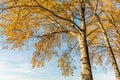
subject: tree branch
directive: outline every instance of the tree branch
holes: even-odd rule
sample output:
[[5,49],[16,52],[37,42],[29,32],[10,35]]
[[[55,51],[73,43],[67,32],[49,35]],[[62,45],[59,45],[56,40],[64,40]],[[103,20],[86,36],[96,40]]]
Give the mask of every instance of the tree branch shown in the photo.
[[71,32],[67,30],[65,31],[56,31],[48,34],[40,35],[42,36],[38,35],[31,37],[31,38],[35,37],[40,38],[42,38],[54,35],[58,33],[66,33]]

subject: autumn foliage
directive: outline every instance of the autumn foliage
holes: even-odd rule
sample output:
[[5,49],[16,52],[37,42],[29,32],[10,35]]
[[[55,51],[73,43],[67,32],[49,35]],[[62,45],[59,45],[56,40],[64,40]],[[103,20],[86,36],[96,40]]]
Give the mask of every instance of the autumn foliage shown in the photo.
[[[6,41],[5,39],[6,44],[11,44],[6,46],[8,46],[12,49],[18,48],[22,48],[23,46],[27,46],[31,44],[36,50],[34,51],[31,63],[32,63],[33,67],[42,67],[44,66],[46,61],[49,61],[53,59],[51,58],[57,57],[58,67],[62,70],[62,74],[65,76],[73,75],[74,71],[76,67],[74,63],[74,57],[76,56],[80,56],[80,60],[82,68],[82,80],[92,80],[92,66],[93,64],[98,65],[110,65],[106,63],[112,62],[110,63],[117,62],[113,65],[112,66],[115,72],[117,68],[117,73],[114,73],[118,76],[115,79],[120,80],[120,70],[119,72],[120,64],[120,26],[120,1],[118,0],[0,0],[0,29],[2,30],[1,34],[5,36],[6,36]],[[66,47],[60,54],[58,49],[60,49],[64,43],[65,45],[66,43]],[[84,74],[85,70],[87,71],[86,74],[85,72]],[[88,72],[87,70],[85,69],[88,68]]]

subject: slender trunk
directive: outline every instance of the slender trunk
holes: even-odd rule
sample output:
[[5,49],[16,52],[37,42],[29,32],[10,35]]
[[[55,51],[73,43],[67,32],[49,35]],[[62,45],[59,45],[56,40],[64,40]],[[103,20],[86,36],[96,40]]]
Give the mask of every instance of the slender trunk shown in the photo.
[[106,33],[103,29],[105,43],[107,48],[109,52],[108,53],[110,60],[112,64],[112,66],[114,70],[116,76],[116,80],[120,80],[120,73],[116,60],[111,46]]
[[[102,31],[104,35],[104,39],[106,46],[108,50],[108,55],[110,59],[110,61],[112,65],[114,72],[116,76],[116,80],[120,80],[120,72],[118,67],[117,62],[116,60],[111,46],[106,32],[103,25],[99,15],[96,13],[96,9],[95,11],[94,9],[91,5],[89,1],[89,5],[93,11],[93,12],[95,15],[98,20],[98,22]],[[95,13],[94,13],[94,12],[95,12]]]
[[117,62],[116,60],[111,46],[106,32],[103,26],[101,21],[100,20],[99,16],[97,15],[99,22],[101,28],[104,35],[104,38],[106,46],[108,50],[108,54],[110,59],[110,61],[112,64],[112,66],[114,70],[114,72],[116,76],[116,80],[120,80],[120,72],[118,67]]
[[81,26],[80,24],[81,31],[82,30],[78,36],[78,40],[80,45],[80,60],[81,58],[80,62],[81,60],[81,64],[82,72],[81,70],[82,80],[93,80],[91,66],[89,56],[88,48],[86,36],[86,30],[85,15],[85,7],[87,0],[79,0],[80,4],[80,8],[81,12],[80,10],[80,15],[81,19],[80,22]]
[[81,59],[81,63],[82,73],[81,71],[82,76],[82,80],[93,80],[92,75],[91,66],[89,56],[87,42],[86,37],[84,33],[83,32],[81,37],[81,35],[79,36],[78,37],[79,42],[80,46],[80,53]]

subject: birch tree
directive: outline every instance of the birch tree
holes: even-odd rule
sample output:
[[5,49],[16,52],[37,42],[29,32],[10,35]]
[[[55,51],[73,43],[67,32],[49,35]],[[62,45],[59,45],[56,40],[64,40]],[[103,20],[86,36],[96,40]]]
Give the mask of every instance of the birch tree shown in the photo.
[[[110,19],[108,15],[110,15],[109,13],[112,13],[113,10],[114,13],[115,9],[115,8],[113,4],[112,5],[112,0],[110,4],[110,1],[108,4],[108,0],[106,0],[106,2],[105,0],[103,4],[100,4],[103,6],[99,6],[101,5],[99,4],[103,2],[96,1],[96,7],[93,7],[90,2],[91,8],[93,10],[93,14],[94,14],[98,23],[99,28],[100,27],[103,34],[104,39],[106,46],[108,50],[108,53],[110,61],[114,70],[116,76],[116,80],[120,80],[120,73],[117,63],[116,58],[115,60],[115,55],[112,48],[109,40],[108,35],[105,29],[105,25],[107,28],[110,28],[110,23],[112,24],[114,28],[118,35],[119,37],[119,32],[117,28],[119,26],[116,26],[116,24],[112,22],[114,20]],[[101,20],[102,17],[100,17],[104,15],[107,15],[107,19],[111,22],[108,24],[107,24],[105,20]],[[104,8],[107,6],[108,6],[108,8]],[[99,7],[101,8],[98,8]],[[105,9],[102,9],[103,8]],[[99,10],[100,9],[102,10]],[[111,15],[112,16],[112,14]]]
[[[82,70],[81,72],[82,76],[82,80],[92,80],[92,74],[90,62],[89,57],[87,42],[86,36],[86,32],[85,13],[86,1],[80,0],[81,1],[77,0],[71,1],[73,0],[68,1],[66,0],[62,1],[50,0],[47,1],[43,0],[29,0],[31,1],[25,0],[17,0],[13,1],[11,0],[7,0],[5,1],[1,0],[1,13],[0,17],[2,21],[1,22],[1,27],[3,30],[3,35],[4,33],[7,37],[6,41],[12,44],[12,48],[16,48],[24,46],[29,40],[33,39],[37,40],[35,42],[35,47],[36,49],[33,56],[32,61],[33,67],[38,66],[44,66],[44,63],[47,59],[47,61],[51,60],[54,55],[60,55],[56,53],[56,47],[59,47],[63,44],[60,42],[65,40],[61,38],[64,37],[67,44],[72,43],[70,42],[77,41],[75,38],[78,39],[78,43],[80,46],[79,50],[80,50],[81,62]],[[61,74],[66,75],[73,74],[74,65],[70,64],[72,59],[66,54],[66,51],[70,52],[71,52],[72,47],[62,53],[61,57],[58,60],[58,65],[63,71],[63,73]],[[79,21],[74,21],[77,19]]]
[[[2,34],[6,36],[6,41],[8,44],[7,46],[11,47],[11,49],[20,48],[29,45],[31,41],[32,42],[32,46],[36,49],[33,54],[33,56],[31,62],[34,68],[35,67],[42,67],[44,66],[46,61],[49,61],[53,59],[51,58],[57,57],[58,63],[58,67],[62,70],[62,74],[65,76],[73,75],[74,70],[75,66],[73,58],[74,52],[77,52],[77,56],[78,54],[80,58],[81,72],[82,80],[93,80],[92,74],[92,70],[91,66],[92,60],[95,57],[90,54],[95,52],[100,53],[97,51],[90,51],[95,48],[94,47],[96,48],[101,45],[103,45],[103,40],[100,41],[98,37],[103,37],[105,36],[106,44],[107,48],[110,53],[107,55],[110,55],[111,60],[112,64],[117,66],[115,62],[115,64],[113,64],[115,61],[114,54],[112,50],[113,47],[111,45],[106,32],[104,29],[105,24],[103,24],[104,20],[107,19],[112,26],[113,24],[114,30],[118,35],[117,37],[119,37],[118,25],[119,19],[118,20],[114,17],[109,16],[108,14],[103,11],[111,11],[109,7],[108,8],[106,3],[104,7],[102,3],[106,2],[101,0],[100,1],[96,0],[43,0],[0,0],[0,25],[2,32]],[[67,48],[60,53],[56,50],[61,48],[63,44],[66,44]],[[115,78],[119,77],[119,70],[115,70],[117,77]],[[112,18],[113,19],[116,19],[117,22],[113,22]],[[105,8],[105,6],[107,10],[100,8]],[[100,55],[98,54],[94,54],[98,56]],[[120,42],[116,41],[118,45],[118,43]],[[111,2],[107,0],[107,1],[111,3]],[[118,14],[119,16],[119,12],[118,10]],[[104,35],[100,35],[103,33]],[[112,51],[112,55],[111,57],[111,53]],[[100,60],[99,58],[100,62],[103,62]],[[118,0],[115,1],[119,2]],[[94,2],[99,1],[96,3]],[[99,9],[97,8],[100,7]],[[105,17],[102,16],[107,16]]]

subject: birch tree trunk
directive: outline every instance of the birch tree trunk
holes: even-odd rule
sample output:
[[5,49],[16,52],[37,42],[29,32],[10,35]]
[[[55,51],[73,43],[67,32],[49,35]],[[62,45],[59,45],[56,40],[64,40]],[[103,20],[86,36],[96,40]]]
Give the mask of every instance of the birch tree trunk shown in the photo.
[[99,21],[100,28],[101,28],[104,35],[104,39],[106,46],[108,50],[108,53],[110,61],[112,64],[113,69],[116,77],[116,80],[120,80],[120,73],[116,60],[111,46],[106,32],[103,25],[102,24],[102,23],[98,15],[97,16],[97,17]]
[[82,76],[82,80],[93,80],[92,75],[91,66],[89,56],[87,43],[85,34],[83,31],[82,35],[80,35],[79,34],[78,39],[80,46],[80,50],[81,62],[81,66],[82,70],[81,74]]
[[80,26],[81,30],[82,30],[78,36],[78,40],[80,45],[80,60],[81,58],[80,62],[81,60],[81,64],[82,72],[81,70],[82,80],[93,80],[91,66],[89,56],[88,48],[86,36],[86,30],[85,15],[85,6],[86,0],[80,0],[80,11],[81,9],[80,14],[81,19],[80,23],[81,25]]
[[112,66],[114,70],[114,72],[116,76],[116,80],[120,80],[120,72],[115,58],[112,48],[108,39],[107,34],[103,28],[102,31],[104,34],[104,38],[107,49],[108,49],[108,53],[110,61],[112,64]]

